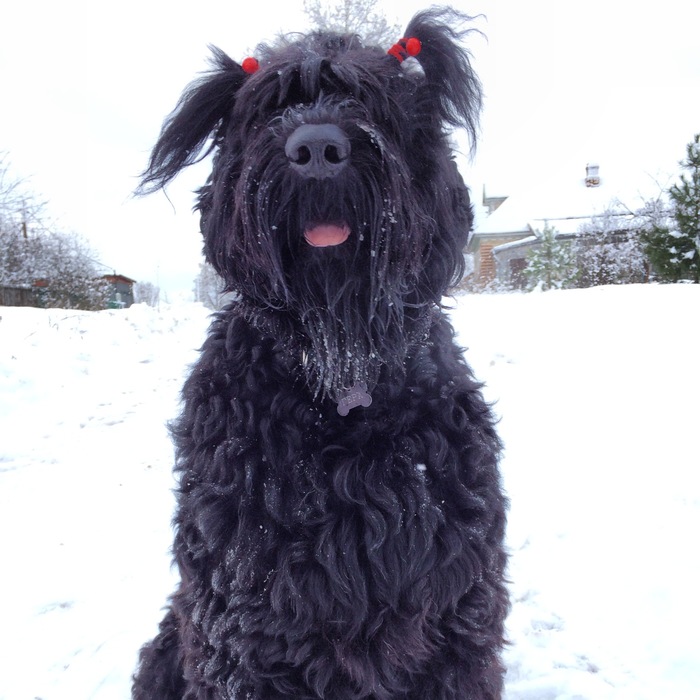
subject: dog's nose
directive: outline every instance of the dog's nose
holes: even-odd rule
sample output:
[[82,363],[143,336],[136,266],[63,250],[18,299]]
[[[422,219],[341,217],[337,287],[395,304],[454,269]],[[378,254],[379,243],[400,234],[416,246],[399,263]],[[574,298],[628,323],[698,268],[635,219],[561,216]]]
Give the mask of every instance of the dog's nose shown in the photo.
[[291,167],[303,177],[319,179],[336,177],[345,167],[351,152],[350,142],[344,131],[339,127],[333,124],[305,124],[296,128],[288,138],[285,147],[285,152]]

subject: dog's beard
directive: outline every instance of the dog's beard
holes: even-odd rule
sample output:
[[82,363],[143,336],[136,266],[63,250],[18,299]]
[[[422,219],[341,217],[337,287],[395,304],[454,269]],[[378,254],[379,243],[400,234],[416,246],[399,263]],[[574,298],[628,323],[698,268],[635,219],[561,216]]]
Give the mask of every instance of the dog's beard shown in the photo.
[[403,331],[405,322],[403,305],[400,300],[392,300],[391,293],[373,299],[368,279],[347,268],[347,260],[337,258],[330,260],[323,250],[321,255],[316,255],[306,266],[307,275],[303,279],[303,287],[297,290],[299,296],[295,309],[302,331],[304,349],[302,365],[308,382],[313,391],[337,400],[341,391],[365,384],[371,390],[376,384],[382,367],[392,370],[400,369],[407,350]]

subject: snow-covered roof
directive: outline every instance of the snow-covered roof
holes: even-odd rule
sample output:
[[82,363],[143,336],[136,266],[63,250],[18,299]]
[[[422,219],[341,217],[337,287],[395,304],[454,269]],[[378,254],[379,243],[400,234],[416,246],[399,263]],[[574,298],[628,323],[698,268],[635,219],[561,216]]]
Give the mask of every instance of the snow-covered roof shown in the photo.
[[520,247],[529,245],[534,242],[538,240],[538,236],[534,235],[531,235],[524,238],[514,241],[496,246],[493,248],[493,252],[495,253],[506,250]]
[[548,224],[562,234],[573,234],[593,216],[602,214],[614,204],[621,203],[630,209],[641,207],[644,197],[652,195],[654,183],[643,174],[632,177],[614,172],[608,173],[601,167],[600,185],[588,188],[585,183],[585,167],[575,173],[562,173],[561,177],[530,183],[512,195],[491,214],[479,222],[474,233],[476,237],[491,237],[522,234],[529,235]]

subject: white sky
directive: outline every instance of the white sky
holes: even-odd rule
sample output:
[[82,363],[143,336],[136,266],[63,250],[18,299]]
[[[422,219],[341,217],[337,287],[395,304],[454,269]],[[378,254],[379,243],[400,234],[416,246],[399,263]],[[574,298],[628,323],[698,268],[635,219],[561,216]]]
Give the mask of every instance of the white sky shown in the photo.
[[[184,86],[206,66],[207,44],[216,44],[240,62],[258,43],[280,32],[306,29],[301,0],[285,0],[284,4],[223,1],[131,0],[107,4],[77,0],[24,0],[2,9],[0,51],[0,150],[9,152],[13,175],[30,178],[31,189],[49,201],[49,212],[68,230],[75,230],[89,239],[103,264],[135,279],[159,283],[171,298],[190,291],[200,258],[201,244],[190,192],[205,181],[206,167],[193,168],[168,188],[169,201],[161,193],[137,201],[130,197],[165,116],[172,110]],[[478,201],[484,184],[490,194],[512,194],[524,186],[582,177],[587,161],[598,160],[603,178],[607,171],[647,186],[655,178],[666,186],[694,133],[700,131],[700,6],[688,1],[572,0],[460,0],[453,5],[470,14],[486,15],[475,24],[488,38],[472,35],[470,45],[487,97],[476,159],[463,163],[463,174]],[[429,4],[412,0],[385,0],[385,13],[405,25],[414,12]]]

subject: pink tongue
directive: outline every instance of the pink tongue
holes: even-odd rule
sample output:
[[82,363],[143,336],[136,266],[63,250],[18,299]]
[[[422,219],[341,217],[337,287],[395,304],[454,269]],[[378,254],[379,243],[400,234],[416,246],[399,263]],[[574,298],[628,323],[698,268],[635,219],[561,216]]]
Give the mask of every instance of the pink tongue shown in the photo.
[[338,226],[330,224],[322,224],[305,230],[304,235],[306,240],[311,246],[318,247],[326,247],[338,245],[346,241],[350,234],[350,230],[347,225]]

